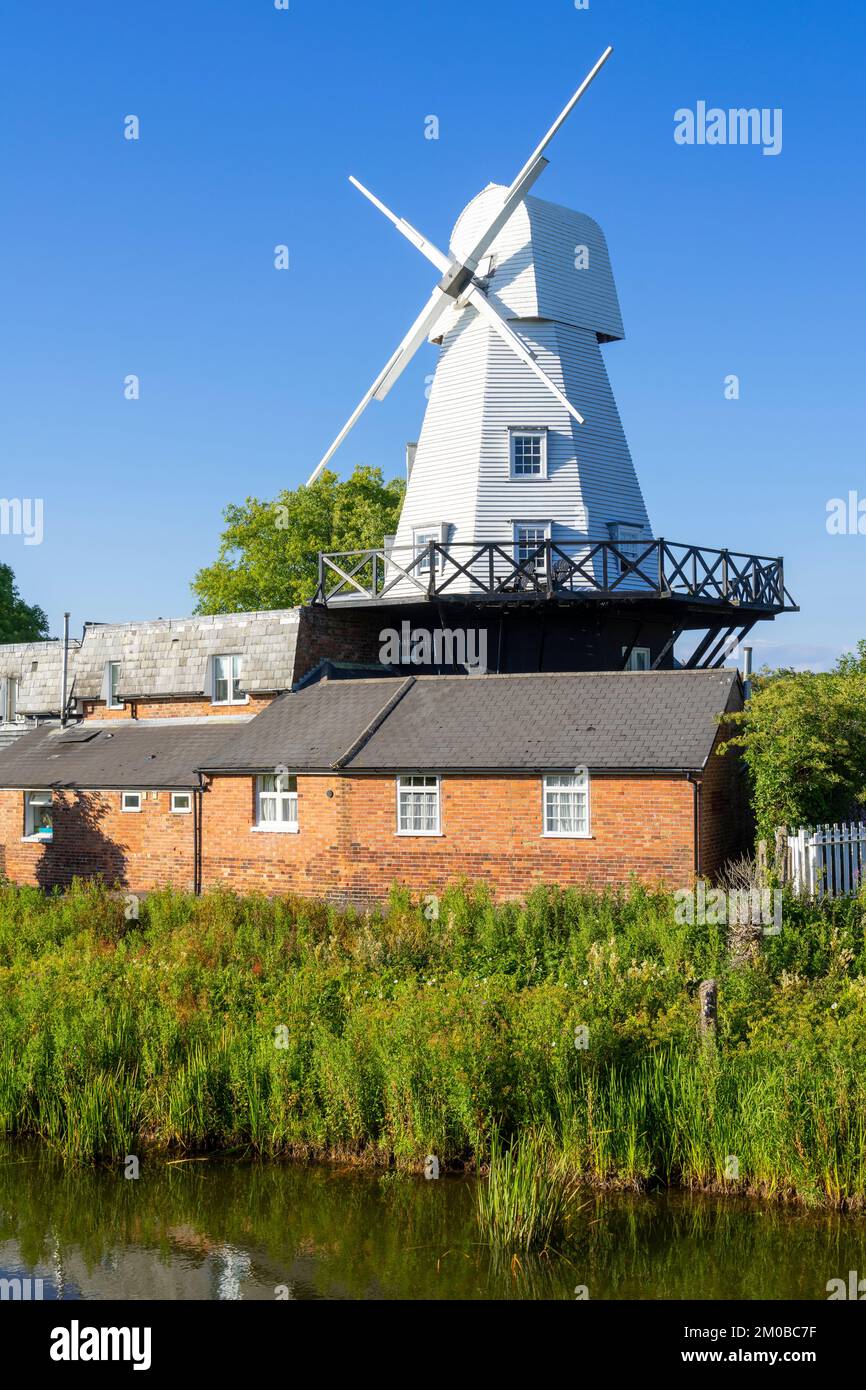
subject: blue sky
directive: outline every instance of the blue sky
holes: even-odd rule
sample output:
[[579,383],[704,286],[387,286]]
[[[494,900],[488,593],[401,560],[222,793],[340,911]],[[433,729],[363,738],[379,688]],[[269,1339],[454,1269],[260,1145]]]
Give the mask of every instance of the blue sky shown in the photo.
[[[45,607],[57,632],[64,607],[81,622],[181,615],[192,607],[189,579],[215,556],[224,504],[301,483],[412,321],[433,283],[433,271],[347,183],[351,172],[442,245],[462,207],[487,181],[509,182],[571,91],[609,41],[615,54],[553,146],[537,194],[592,214],[607,233],[627,334],[604,354],[657,535],[786,557],[788,583],[803,611],[758,630],[757,659],[824,665],[866,633],[862,604],[866,535],[827,535],[826,502],[855,490],[866,500],[864,381],[863,7],[735,0],[721,6],[599,0],[578,11],[573,0],[378,0],[291,0],[288,12],[265,0],[91,0],[85,5],[6,0],[0,30],[0,123],[2,330],[0,337],[0,496],[44,498],[44,543],[0,535],[0,559],[13,565],[24,597]],[[361,460],[400,473],[405,440],[417,437],[436,349],[425,347],[386,401],[373,406],[334,461],[343,474]],[[697,104],[783,108],[783,151],[774,158],[751,146],[678,146],[673,139],[675,110]],[[274,270],[273,247],[289,245],[291,269]],[[122,138],[126,115],[140,117],[140,140]],[[141,399],[124,399],[124,377],[140,376]],[[739,375],[740,400],[725,400],[724,378]],[[440,139],[424,139],[425,116],[439,117]]]

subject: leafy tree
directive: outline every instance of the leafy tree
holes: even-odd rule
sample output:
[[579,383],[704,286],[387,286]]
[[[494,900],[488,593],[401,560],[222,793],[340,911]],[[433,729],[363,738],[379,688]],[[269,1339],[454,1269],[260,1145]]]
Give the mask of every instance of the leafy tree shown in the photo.
[[243,505],[229,504],[224,513],[225,525],[216,562],[198,571],[192,585],[199,613],[233,612],[293,607],[314,597],[318,581],[317,552],[364,549],[381,546],[384,535],[395,532],[405,490],[402,480],[383,481],[381,469],[360,465],[346,482],[327,469],[313,485],[282,492],[271,502],[249,497]]
[[741,747],[749,771],[758,836],[771,838],[777,825],[797,826],[842,821],[866,801],[866,642],[859,642],[857,652],[842,657],[831,673],[796,672],[792,670],[764,671],[753,680],[753,697],[745,709],[732,717],[738,731],[722,748]]
[[26,604],[20,597],[12,569],[6,564],[0,564],[0,644],[42,640],[48,636],[48,618],[40,607]]

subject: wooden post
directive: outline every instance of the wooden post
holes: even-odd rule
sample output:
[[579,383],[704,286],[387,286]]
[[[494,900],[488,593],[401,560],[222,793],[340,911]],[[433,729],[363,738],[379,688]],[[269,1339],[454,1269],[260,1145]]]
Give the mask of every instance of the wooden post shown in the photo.
[[708,1041],[715,1039],[717,1030],[718,1002],[718,991],[716,979],[710,979],[702,982],[699,991],[700,1012],[699,1017],[699,1032],[702,1039]]
[[784,884],[788,882],[789,878],[787,827],[777,827],[775,831],[775,867],[780,883]]

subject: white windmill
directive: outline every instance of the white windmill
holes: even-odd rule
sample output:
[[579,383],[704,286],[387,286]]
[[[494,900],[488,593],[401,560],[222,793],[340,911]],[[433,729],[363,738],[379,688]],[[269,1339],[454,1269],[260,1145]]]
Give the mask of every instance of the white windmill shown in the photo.
[[352,177],[351,181],[442,274],[424,309],[309,478],[311,484],[325,468],[372,399],[383,400],[426,339],[442,345],[422,429],[415,451],[399,527],[390,553],[404,568],[413,556],[426,555],[429,574],[431,540],[459,550],[470,543],[501,542],[505,548],[495,563],[507,566],[509,553],[524,563],[544,538],[564,543],[611,539],[623,545],[651,537],[651,527],[600,351],[600,343],[624,337],[605,239],[597,223],[584,215],[527,195],[548,163],[544,151],[612,53],[609,47],[600,57],[508,188],[490,183],[459,215],[447,255]]

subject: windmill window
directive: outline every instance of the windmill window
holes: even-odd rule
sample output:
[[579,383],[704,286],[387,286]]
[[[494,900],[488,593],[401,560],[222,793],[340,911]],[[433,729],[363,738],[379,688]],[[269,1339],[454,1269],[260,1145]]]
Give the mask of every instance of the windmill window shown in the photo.
[[241,655],[218,655],[213,658],[213,685],[212,704],[239,704],[246,703],[246,696],[241,687]]
[[646,542],[641,525],[616,522],[609,524],[608,528],[611,538],[620,554],[610,553],[610,569],[613,577],[624,569],[620,555],[628,562],[637,562],[645,549]]
[[541,570],[545,565],[545,544],[550,538],[551,527],[550,522],[518,522],[514,524],[515,562],[520,565]]
[[590,790],[588,773],[584,771],[576,774],[545,776],[543,780],[543,836],[569,838],[588,838],[590,834]]
[[412,775],[397,778],[397,817],[398,835],[441,835],[440,788],[440,778],[434,775]]
[[255,830],[268,832],[299,833],[297,777],[278,774],[262,775],[256,779],[256,821]]
[[[413,532],[413,543],[414,553],[417,560],[413,570],[414,575],[430,574],[430,563],[429,546],[430,542],[435,542],[438,546],[444,542],[445,528],[442,524],[434,527],[417,528]],[[437,572],[442,569],[443,559],[441,553],[435,552],[434,568]]]
[[40,841],[45,841],[53,839],[53,797],[51,791],[28,791],[24,793],[25,816],[25,838]]
[[516,478],[547,478],[547,430],[521,430],[511,429],[510,434],[510,459],[511,477]]
[[125,791],[121,793],[121,810],[124,812],[141,812],[142,808],[143,794],[138,791]]

